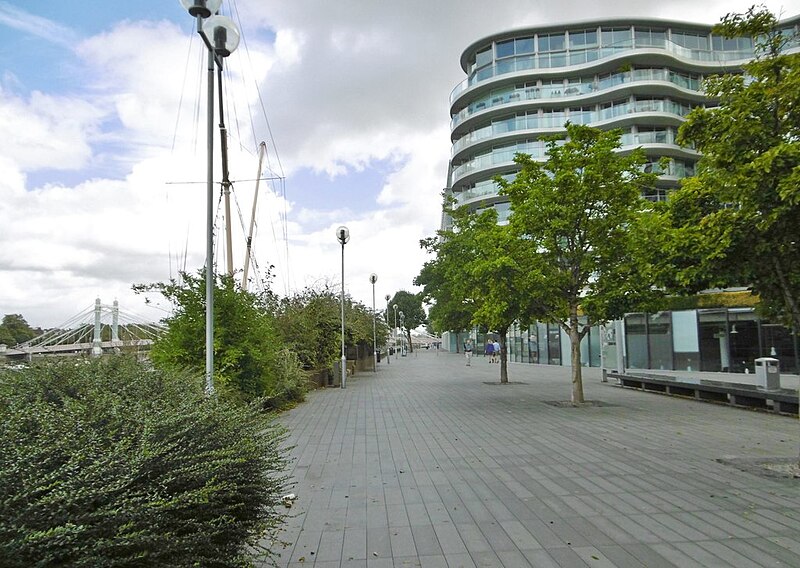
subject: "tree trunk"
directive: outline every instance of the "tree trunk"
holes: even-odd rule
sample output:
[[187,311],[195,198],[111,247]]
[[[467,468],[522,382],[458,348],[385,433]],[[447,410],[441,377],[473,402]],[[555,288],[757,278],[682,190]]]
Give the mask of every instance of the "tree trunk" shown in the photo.
[[500,384],[508,384],[507,354],[507,349],[506,345],[507,337],[507,327],[505,328],[501,328],[498,332],[500,339]]
[[572,392],[571,399],[573,404],[580,404],[584,403],[584,398],[582,380],[582,376],[581,353],[580,348],[581,337],[576,320],[575,324],[570,326],[569,333],[571,348],[572,384]]
[[456,332],[456,352],[457,354],[460,353],[460,333],[458,332]]

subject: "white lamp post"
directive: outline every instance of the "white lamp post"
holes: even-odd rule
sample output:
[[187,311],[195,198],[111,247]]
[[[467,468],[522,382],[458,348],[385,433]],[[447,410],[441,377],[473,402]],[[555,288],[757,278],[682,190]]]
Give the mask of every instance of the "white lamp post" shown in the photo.
[[373,371],[376,372],[377,368],[377,359],[378,355],[377,352],[376,331],[375,308],[375,286],[378,276],[374,273],[372,273],[369,278],[370,282],[372,285],[372,304],[373,312],[372,316],[373,322]]
[[344,303],[345,291],[344,268],[344,248],[350,237],[348,228],[344,226],[339,226],[336,231],[337,238],[341,245],[342,271],[341,302],[341,388],[346,389],[346,363],[345,340],[345,320]]
[[239,33],[234,23],[227,17],[215,15],[220,7],[222,0],[180,0],[185,9],[197,19],[197,29],[208,49],[207,169],[207,213],[206,217],[207,233],[206,243],[207,247],[206,270],[206,345],[205,386],[207,394],[212,394],[214,390],[213,376],[214,362],[213,344],[214,330],[213,310],[215,277],[213,263],[213,209],[214,205],[213,192],[213,150],[214,96],[214,68],[215,64],[222,68],[223,59],[237,48],[239,40]]
[[405,356],[406,352],[405,347],[405,336],[403,332],[404,324],[404,315],[403,311],[399,311],[400,321],[400,325],[399,332],[402,339],[401,344],[401,356]]
[[[390,295],[387,294],[385,297],[386,303],[386,318],[387,328],[388,330],[389,318],[389,305]],[[388,336],[387,339],[387,364],[390,364],[391,357],[390,356],[388,342]]]
[[397,314],[398,308],[397,304],[393,304],[394,314],[394,326],[393,331],[394,341],[395,357],[397,361],[398,355],[397,349]]

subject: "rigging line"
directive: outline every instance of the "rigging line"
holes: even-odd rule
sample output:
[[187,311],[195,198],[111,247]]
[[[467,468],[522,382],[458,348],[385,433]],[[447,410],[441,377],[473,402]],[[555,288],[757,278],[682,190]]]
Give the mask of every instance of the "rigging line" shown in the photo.
[[[284,180],[285,178],[278,176],[272,176],[268,177],[255,178],[239,179],[228,180],[233,184],[240,182],[252,182],[260,180],[263,181]],[[174,181],[170,182],[163,182],[167,185],[174,185],[207,184],[207,181]],[[214,183],[220,183],[219,181]]]
[[180,120],[180,116],[189,73],[190,58],[194,40],[196,21],[192,24],[192,32],[190,35],[184,68],[184,73],[176,117],[171,150],[174,152]]
[[[250,54],[249,47],[247,40],[243,32],[244,28],[242,24],[236,0],[232,0],[232,8],[235,13],[237,22],[240,32],[240,37],[243,44],[245,53],[247,54],[247,58],[253,77],[255,77],[255,73]],[[259,143],[255,128],[255,122],[253,118],[251,106],[248,104],[246,107],[248,112],[253,140],[254,147],[258,147]],[[244,74],[241,75],[243,92],[246,92],[246,84]],[[243,59],[240,53],[238,58]]]

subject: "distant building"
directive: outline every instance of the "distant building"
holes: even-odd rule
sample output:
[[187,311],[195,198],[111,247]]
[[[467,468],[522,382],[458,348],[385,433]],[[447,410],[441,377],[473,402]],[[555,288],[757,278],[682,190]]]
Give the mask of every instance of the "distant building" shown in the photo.
[[[661,174],[656,186],[645,191],[644,198],[660,202],[683,178],[692,175],[700,155],[693,149],[676,145],[677,130],[693,107],[714,104],[702,91],[702,81],[707,75],[741,72],[742,65],[753,57],[753,42],[749,38],[729,39],[713,34],[710,25],[651,19],[609,19],[504,31],[475,41],[462,52],[461,65],[467,77],[450,94],[451,134],[451,156],[446,189],[458,205],[477,210],[494,207],[502,224],[510,213],[508,200],[499,194],[493,178],[499,175],[512,180],[518,170],[512,159],[517,152],[544,159],[545,145],[540,136],[565,131],[565,122],[622,130],[622,153],[642,146],[649,159],[648,167]],[[797,372],[798,349],[796,337],[757,319],[750,307],[741,309],[629,315],[624,321],[627,367],[701,370],[752,370],[754,357],[778,353],[783,368]],[[539,325],[516,333],[510,340],[512,360],[568,365],[568,346],[558,328]],[[586,338],[585,363],[600,365],[600,329],[595,330]],[[800,16],[782,22],[787,31],[796,32]],[[748,346],[737,348],[734,339],[746,329]],[[669,157],[669,166],[662,172],[657,164],[662,157]],[[444,214],[443,226],[447,227],[451,220]]]

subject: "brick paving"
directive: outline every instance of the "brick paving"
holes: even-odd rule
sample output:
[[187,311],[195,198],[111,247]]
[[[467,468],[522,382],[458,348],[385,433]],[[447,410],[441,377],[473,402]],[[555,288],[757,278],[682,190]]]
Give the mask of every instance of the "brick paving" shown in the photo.
[[797,457],[800,446],[800,421],[793,418],[618,388],[601,382],[599,369],[583,369],[586,398],[603,404],[578,409],[549,404],[570,399],[569,368],[509,363],[510,385],[499,385],[499,367],[478,356],[468,368],[460,355],[422,351],[349,378],[346,389],[324,389],[309,394],[307,401],[279,418],[289,431],[293,460],[290,471],[297,497],[282,539],[290,544],[280,551],[278,566],[330,568],[351,567],[646,567],[800,567],[800,480],[762,476],[760,468],[740,469],[716,459]]

